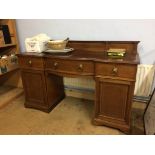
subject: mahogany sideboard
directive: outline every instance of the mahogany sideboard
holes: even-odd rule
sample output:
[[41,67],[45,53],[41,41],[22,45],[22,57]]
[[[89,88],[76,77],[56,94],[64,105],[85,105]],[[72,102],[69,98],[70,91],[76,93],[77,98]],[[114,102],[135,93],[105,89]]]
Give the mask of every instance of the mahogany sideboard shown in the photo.
[[[68,54],[62,55],[56,54],[34,53],[25,52],[25,53],[18,54],[24,90],[25,92],[25,107],[34,108],[47,112],[49,112],[65,97],[63,80],[63,76],[75,77],[82,76],[89,77],[89,76],[93,77],[96,83],[95,96],[95,106],[94,113],[92,121],[94,125],[104,125],[115,128],[119,129],[124,132],[130,132],[131,112],[131,108],[134,89],[136,77],[137,67],[139,63],[139,57],[137,51],[137,46],[140,41],[69,41],[68,46],[74,48],[74,51]],[[126,48],[126,56],[120,59],[112,58],[107,56],[106,51],[110,48]]]

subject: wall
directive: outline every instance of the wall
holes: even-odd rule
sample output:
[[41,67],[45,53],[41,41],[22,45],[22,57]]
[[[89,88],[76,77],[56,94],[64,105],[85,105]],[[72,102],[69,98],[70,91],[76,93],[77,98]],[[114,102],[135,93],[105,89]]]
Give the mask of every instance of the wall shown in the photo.
[[144,64],[154,64],[155,62],[155,19],[153,20],[129,20],[105,19],[18,19],[17,22],[17,29],[19,37],[20,45],[22,53],[25,49],[24,41],[26,37],[31,37],[39,33],[45,33],[49,35],[52,39],[63,39],[67,37],[68,37],[72,40],[137,40],[141,41],[138,47],[138,51],[140,56],[141,63]]

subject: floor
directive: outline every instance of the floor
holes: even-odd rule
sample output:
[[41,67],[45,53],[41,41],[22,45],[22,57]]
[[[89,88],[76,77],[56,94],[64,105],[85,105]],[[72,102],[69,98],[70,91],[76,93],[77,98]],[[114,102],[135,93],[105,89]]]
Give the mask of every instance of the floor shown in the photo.
[[22,94],[23,94],[23,89],[21,88],[17,88],[10,86],[0,86],[0,109],[7,105],[9,103],[14,99],[18,97]]
[[[93,110],[94,105],[93,101],[80,99],[71,97],[66,97],[53,111],[49,113],[45,113],[34,109],[24,108],[24,95],[22,95],[8,104],[8,105],[0,109],[0,134],[3,135],[18,135],[60,135],[66,134],[69,135],[101,135],[99,134],[106,135],[121,135],[125,134],[116,129],[111,128],[103,126],[96,126],[92,125],[91,121]],[[140,104],[134,103],[132,113],[132,130],[131,134],[144,134],[143,122],[142,118],[144,109]]]

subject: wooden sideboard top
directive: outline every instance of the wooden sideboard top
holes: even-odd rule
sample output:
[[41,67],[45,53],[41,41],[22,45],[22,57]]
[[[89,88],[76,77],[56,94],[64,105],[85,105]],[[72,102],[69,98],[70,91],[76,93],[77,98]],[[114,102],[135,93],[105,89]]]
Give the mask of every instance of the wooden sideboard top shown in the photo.
[[[63,59],[74,60],[88,60],[96,62],[116,63],[133,64],[138,64],[140,63],[139,56],[137,52],[137,43],[138,45],[139,41],[70,41],[67,46],[70,47],[74,48],[74,51],[70,52],[72,53],[64,54],[56,54],[38,53],[25,52],[17,55],[19,56],[23,56],[40,57],[47,57]],[[106,51],[110,48],[126,48],[126,53],[125,57],[121,58],[111,58],[107,56]]]

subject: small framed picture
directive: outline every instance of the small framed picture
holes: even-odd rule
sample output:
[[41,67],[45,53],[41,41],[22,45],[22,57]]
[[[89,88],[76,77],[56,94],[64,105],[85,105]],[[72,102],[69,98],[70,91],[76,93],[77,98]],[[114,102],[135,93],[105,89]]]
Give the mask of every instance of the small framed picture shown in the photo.
[[144,126],[145,134],[148,135],[155,135],[155,89],[154,89],[151,97],[149,102],[148,103],[144,113]]

